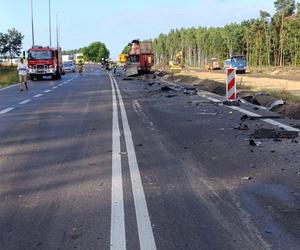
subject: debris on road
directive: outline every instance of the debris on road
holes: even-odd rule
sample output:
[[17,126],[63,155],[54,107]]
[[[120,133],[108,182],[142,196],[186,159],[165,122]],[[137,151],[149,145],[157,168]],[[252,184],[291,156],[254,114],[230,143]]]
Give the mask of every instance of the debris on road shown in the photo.
[[224,100],[223,105],[232,106],[240,106],[241,105],[239,101],[225,101]]
[[218,114],[216,113],[208,113],[204,112],[195,113],[198,115],[204,115],[215,116]]
[[249,146],[257,146],[257,145],[253,139],[252,138],[249,142]]
[[249,129],[248,125],[242,122],[241,124],[240,122],[238,127],[234,127],[234,129],[236,129],[244,131],[249,130]]
[[282,130],[270,129],[263,128],[259,129],[256,129],[252,135],[251,136],[256,139],[294,139],[298,137],[299,133],[296,131],[290,131]]
[[197,88],[193,87],[189,87],[189,89],[187,86],[185,89],[184,87],[184,92],[182,92],[186,95],[197,95],[198,91]]
[[169,95],[164,96],[168,98],[178,97],[178,95],[176,94],[171,94]]
[[137,80],[136,78],[132,77],[124,77],[123,79],[124,81],[128,81]]
[[282,100],[277,100],[272,103],[270,109],[269,107],[269,111],[272,111],[276,108],[280,106],[282,106],[286,103]]
[[247,176],[245,177],[240,178],[243,180],[252,180],[252,177]]
[[163,92],[168,92],[173,90],[171,88],[167,86],[163,86],[163,88],[162,86],[160,90]]

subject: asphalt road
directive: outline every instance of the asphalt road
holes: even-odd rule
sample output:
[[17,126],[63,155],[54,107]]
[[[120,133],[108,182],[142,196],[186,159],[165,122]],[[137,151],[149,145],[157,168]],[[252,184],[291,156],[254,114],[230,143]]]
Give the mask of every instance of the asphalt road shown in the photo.
[[[59,81],[46,80],[30,83],[28,92],[19,92],[17,87],[0,90],[0,249],[164,249],[300,249],[300,186],[299,143],[286,139],[276,142],[270,139],[257,140],[258,147],[249,147],[249,138],[255,128],[274,128],[274,122],[267,120],[248,121],[249,131],[234,130],[244,112],[254,112],[261,115],[270,113],[247,106],[232,109],[219,102],[219,98],[205,93],[190,95],[172,86],[172,90],[162,91],[161,87],[169,84],[155,80],[136,79],[125,82],[122,77],[110,75],[93,65],[88,65],[83,75],[68,74]],[[287,125],[298,122],[280,119],[275,121]],[[246,181],[242,177],[252,177]]]

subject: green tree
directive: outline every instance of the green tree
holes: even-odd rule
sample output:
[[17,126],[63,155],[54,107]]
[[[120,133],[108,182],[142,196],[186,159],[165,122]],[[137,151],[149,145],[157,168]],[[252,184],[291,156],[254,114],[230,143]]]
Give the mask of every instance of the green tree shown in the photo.
[[129,54],[130,50],[131,52],[131,47],[129,43],[128,45],[126,45],[122,51],[122,54]]
[[300,3],[297,3],[293,0],[278,0],[274,2],[276,12],[272,17],[268,12],[260,11],[259,18],[247,20],[240,23],[231,23],[223,27],[211,28],[201,27],[193,28],[173,29],[167,34],[160,34],[153,42],[153,47],[156,63],[161,64],[166,64],[169,60],[173,60],[177,52],[182,51],[184,64],[188,66],[203,66],[211,57],[215,57],[222,61],[231,55],[238,54],[246,55],[249,66],[260,66],[269,65],[280,66],[289,65],[300,66]]
[[107,59],[109,58],[110,53],[108,49],[106,48],[105,44],[98,41],[90,44],[89,46],[82,49],[83,55],[85,59],[90,61],[97,62],[101,62],[102,58]]
[[285,22],[285,18],[292,15],[294,12],[296,7],[295,0],[276,0],[274,4],[277,12],[276,14],[278,19],[280,20],[280,40],[279,59],[279,64],[280,66],[284,66],[284,53],[285,33],[284,26]]
[[7,52],[8,36],[8,35],[4,33],[0,33],[0,54],[5,54]]
[[14,56],[18,56],[21,54],[22,42],[24,36],[14,28],[7,30],[7,33],[3,34],[0,35],[0,44],[1,54],[9,54],[9,58],[11,59],[11,65],[12,63],[12,59]]

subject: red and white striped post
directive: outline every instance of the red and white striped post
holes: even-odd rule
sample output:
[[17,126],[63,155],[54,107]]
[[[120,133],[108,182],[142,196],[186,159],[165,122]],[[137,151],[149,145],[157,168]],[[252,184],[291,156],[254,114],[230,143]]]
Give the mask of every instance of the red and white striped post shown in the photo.
[[226,97],[228,101],[235,101],[237,97],[236,77],[236,70],[232,68],[228,68],[227,71],[226,89]]

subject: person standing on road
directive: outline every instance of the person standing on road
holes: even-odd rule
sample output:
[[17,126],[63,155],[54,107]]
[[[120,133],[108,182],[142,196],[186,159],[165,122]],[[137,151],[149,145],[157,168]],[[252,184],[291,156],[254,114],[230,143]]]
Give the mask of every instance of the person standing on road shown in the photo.
[[27,75],[28,67],[26,63],[25,63],[23,58],[21,58],[17,68],[19,74],[20,90],[21,91],[23,91],[23,82],[25,85],[26,90],[28,90],[27,79]]

